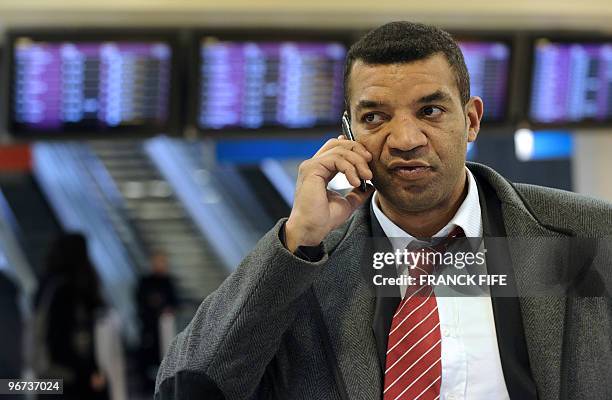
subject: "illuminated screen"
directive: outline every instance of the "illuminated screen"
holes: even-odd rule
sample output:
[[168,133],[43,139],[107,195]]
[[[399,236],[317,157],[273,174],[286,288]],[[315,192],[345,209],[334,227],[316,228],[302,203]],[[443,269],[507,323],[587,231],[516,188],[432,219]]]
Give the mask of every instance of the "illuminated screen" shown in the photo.
[[169,112],[172,50],[167,42],[106,41],[69,42],[65,41],[36,41],[26,37],[20,37],[15,39],[14,48],[12,101],[12,119],[15,130],[38,131],[74,131],[105,130],[120,127],[164,126],[168,122]]
[[533,70],[531,88],[531,105],[529,113],[532,121],[544,123],[561,123],[591,121],[608,121],[612,119],[612,43],[564,43],[554,42],[544,39],[540,39],[535,42]]
[[510,56],[511,54],[509,45],[502,42],[459,41],[459,45],[463,53],[470,77],[470,91],[472,96],[478,96],[482,98],[484,103],[484,119],[491,121],[500,121],[506,118],[506,113],[508,98],[508,88]]
[[267,126],[279,126],[291,128],[304,128],[328,125],[338,125],[343,107],[343,72],[346,50],[343,44],[332,42],[253,42],[221,41],[211,37],[204,37],[199,46],[200,62],[199,66],[200,82],[198,97],[197,122],[201,129],[246,128],[257,128]]

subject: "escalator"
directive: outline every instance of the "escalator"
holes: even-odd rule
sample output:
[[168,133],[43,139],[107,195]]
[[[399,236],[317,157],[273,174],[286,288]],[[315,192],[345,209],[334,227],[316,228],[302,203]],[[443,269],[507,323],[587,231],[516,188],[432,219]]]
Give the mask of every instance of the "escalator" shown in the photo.
[[238,172],[249,187],[271,220],[275,222],[279,219],[284,217],[288,217],[290,212],[290,207],[280,193],[268,179],[259,166],[255,165],[241,166],[237,167]]
[[61,228],[53,212],[42,193],[34,177],[30,174],[22,174],[0,175],[0,188],[15,220],[13,228],[22,248],[28,250],[23,253],[37,278],[43,273],[45,258],[47,250],[52,241],[59,235]]
[[[172,188],[161,176],[144,152],[143,143],[139,141],[124,141],[120,142],[91,142],[90,147],[105,167],[123,199],[127,219],[145,251],[149,255],[156,251],[160,250],[168,254],[171,266],[170,273],[173,277],[182,303],[188,305],[178,316],[177,324],[179,328],[185,325],[193,315],[193,309],[224,280],[227,274],[215,252],[203,238],[174,194]],[[143,274],[149,266],[143,266]]]

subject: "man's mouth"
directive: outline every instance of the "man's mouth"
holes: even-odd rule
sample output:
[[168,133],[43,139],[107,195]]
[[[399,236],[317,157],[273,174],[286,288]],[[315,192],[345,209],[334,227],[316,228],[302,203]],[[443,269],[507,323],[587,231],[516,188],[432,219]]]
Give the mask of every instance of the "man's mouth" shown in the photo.
[[430,170],[431,168],[432,167],[424,166],[416,166],[412,167],[396,167],[391,170],[400,170],[411,171]]
[[404,179],[419,179],[423,178],[427,176],[433,172],[433,167],[426,165],[399,165],[389,169],[392,174]]

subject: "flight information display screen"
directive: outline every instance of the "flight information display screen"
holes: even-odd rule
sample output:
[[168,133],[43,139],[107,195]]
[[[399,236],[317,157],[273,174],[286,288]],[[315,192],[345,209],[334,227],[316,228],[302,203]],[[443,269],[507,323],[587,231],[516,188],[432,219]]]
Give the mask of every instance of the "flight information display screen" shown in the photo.
[[504,42],[486,41],[459,41],[459,45],[462,51],[470,77],[470,91],[472,96],[478,96],[482,98],[484,103],[484,119],[490,121],[501,121],[505,119],[508,102],[508,87],[511,51],[510,45]]
[[17,131],[89,131],[110,130],[121,127],[163,127],[169,120],[172,58],[172,48],[169,43],[162,41],[38,41],[25,36],[15,38],[13,49],[11,112],[13,128]]
[[534,44],[534,60],[531,87],[529,116],[532,121],[542,123],[551,123],[600,122],[612,120],[612,43],[601,43],[557,42],[544,39],[537,39]]
[[199,45],[199,71],[200,79],[197,104],[197,124],[202,129],[245,128],[249,129],[274,126],[290,128],[307,128],[321,126],[338,125],[343,107],[343,70],[347,47],[340,42],[264,41],[253,42],[245,41],[223,41],[213,37],[203,37]]

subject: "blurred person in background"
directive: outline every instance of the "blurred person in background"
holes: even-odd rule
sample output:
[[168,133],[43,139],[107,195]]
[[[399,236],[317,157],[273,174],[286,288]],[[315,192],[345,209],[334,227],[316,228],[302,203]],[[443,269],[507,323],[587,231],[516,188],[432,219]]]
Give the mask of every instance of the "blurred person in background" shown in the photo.
[[38,377],[63,378],[63,391],[65,399],[85,399],[100,400],[109,398],[107,378],[96,361],[95,337],[96,321],[105,311],[105,303],[102,297],[99,279],[88,255],[85,237],[77,232],[60,235],[52,245],[46,258],[46,269],[35,300],[35,317],[34,368]]
[[155,250],[150,258],[151,273],[142,277],[137,290],[137,301],[141,332],[141,339],[140,360],[143,383],[147,389],[153,390],[158,367],[162,356],[162,345],[160,319],[164,316],[173,317],[177,304],[177,298],[174,286],[169,273],[169,263],[168,256],[163,250]]
[[0,345],[2,349],[0,352],[0,379],[17,378],[21,377],[23,363],[22,356],[22,348],[23,322],[18,300],[19,296],[19,292],[18,288],[11,278],[0,270],[0,327]]

